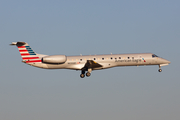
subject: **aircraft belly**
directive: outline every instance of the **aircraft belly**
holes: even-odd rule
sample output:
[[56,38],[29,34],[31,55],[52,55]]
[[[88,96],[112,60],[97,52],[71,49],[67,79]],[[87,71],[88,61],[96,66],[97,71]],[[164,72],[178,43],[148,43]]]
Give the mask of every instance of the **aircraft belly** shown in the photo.
[[64,68],[68,69],[81,70],[84,66],[84,64],[75,64],[73,65],[68,65]]
[[41,63],[26,63],[29,65],[40,68],[48,69],[48,68],[47,64]]
[[73,65],[65,64],[58,64],[60,65],[56,64],[58,65],[48,64],[47,67],[48,65],[48,69],[69,69],[80,70],[83,66],[85,64],[71,64]]

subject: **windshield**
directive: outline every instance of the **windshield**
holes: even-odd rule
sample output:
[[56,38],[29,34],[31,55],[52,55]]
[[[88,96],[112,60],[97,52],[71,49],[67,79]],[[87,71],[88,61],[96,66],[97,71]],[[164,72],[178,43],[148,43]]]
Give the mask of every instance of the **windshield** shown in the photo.
[[159,57],[157,55],[153,54],[152,57]]

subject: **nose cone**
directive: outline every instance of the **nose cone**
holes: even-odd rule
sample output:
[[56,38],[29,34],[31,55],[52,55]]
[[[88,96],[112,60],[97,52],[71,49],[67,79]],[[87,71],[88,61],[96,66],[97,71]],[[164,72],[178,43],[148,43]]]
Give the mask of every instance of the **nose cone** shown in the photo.
[[160,59],[161,63],[164,64],[170,64],[171,62],[165,59],[161,58]]
[[166,60],[169,65],[171,62],[167,60]]

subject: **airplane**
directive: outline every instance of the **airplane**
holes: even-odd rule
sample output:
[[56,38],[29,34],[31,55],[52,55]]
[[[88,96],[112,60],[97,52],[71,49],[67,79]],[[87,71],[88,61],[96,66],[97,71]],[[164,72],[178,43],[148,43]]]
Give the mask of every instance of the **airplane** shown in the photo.
[[90,76],[92,71],[95,70],[100,70],[114,67],[123,66],[139,66],[154,65],[158,65],[159,67],[159,72],[162,72],[161,66],[165,66],[170,64],[171,62],[156,55],[151,53],[145,53],[125,54],[118,54],[98,55],[84,55],[76,56],[56,55],[48,55],[38,54],[32,50],[28,43],[24,42],[11,42],[13,43],[9,45],[16,45],[18,48],[21,55],[23,61],[22,62],[35,67],[47,69],[65,69],[80,70],[81,72],[80,77],[84,79],[85,75],[88,77]]

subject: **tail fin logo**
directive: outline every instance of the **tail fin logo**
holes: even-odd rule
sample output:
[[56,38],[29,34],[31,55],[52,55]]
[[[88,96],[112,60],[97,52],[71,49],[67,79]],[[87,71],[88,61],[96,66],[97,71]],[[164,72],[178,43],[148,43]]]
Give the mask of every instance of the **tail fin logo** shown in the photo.
[[39,57],[31,48],[26,42],[25,45],[17,45],[18,48],[20,53],[23,60],[23,62],[28,63],[30,63],[41,62],[41,58],[39,58]]
[[32,55],[36,55],[36,53],[29,47],[31,46],[18,46],[19,51],[21,55],[21,56]]
[[9,45],[16,45],[17,46],[23,60],[23,62],[28,63],[33,63],[42,62],[41,59],[38,54],[35,53],[28,44],[29,43],[23,42],[13,42]]

